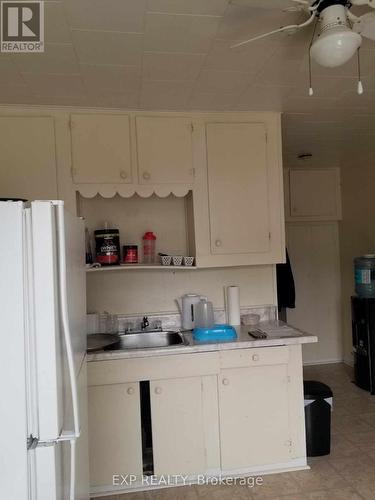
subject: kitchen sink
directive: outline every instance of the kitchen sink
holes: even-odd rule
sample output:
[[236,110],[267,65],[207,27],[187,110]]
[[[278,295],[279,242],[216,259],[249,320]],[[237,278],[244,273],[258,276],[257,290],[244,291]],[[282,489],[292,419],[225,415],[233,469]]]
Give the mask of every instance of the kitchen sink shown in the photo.
[[108,347],[107,350],[143,349],[148,348],[158,348],[174,346],[186,344],[181,334],[175,331],[146,331],[148,332],[136,333],[129,333],[121,335],[119,342]]

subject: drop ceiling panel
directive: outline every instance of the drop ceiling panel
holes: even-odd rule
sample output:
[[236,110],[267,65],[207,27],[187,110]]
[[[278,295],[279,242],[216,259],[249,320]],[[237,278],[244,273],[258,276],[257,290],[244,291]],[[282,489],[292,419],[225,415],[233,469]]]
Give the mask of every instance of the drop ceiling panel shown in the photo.
[[136,66],[121,66],[99,65],[83,65],[81,67],[81,73],[86,90],[97,89],[101,91],[106,90],[110,91],[115,90],[119,92],[133,91],[137,91],[140,85],[141,71],[140,67]]
[[73,40],[80,63],[93,64],[108,64],[119,65],[140,66],[142,58],[142,49],[143,37],[141,34],[98,31],[93,31],[73,30],[72,33]]
[[199,75],[200,71],[205,60],[205,54],[157,53],[145,53],[143,57],[142,75],[145,80],[184,80],[191,81],[196,80]]
[[228,6],[229,0],[152,0],[148,0],[147,5],[147,10],[151,12],[183,14],[193,14],[222,16]]
[[66,74],[79,73],[80,70],[74,47],[71,43],[66,44],[47,44],[45,53],[34,54],[17,54],[13,56],[16,65],[21,72]]

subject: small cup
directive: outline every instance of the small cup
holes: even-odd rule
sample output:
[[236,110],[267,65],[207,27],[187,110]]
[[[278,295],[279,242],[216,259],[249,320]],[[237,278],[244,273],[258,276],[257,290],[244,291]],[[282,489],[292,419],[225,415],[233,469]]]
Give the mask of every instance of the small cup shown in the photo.
[[184,256],[183,261],[185,266],[192,266],[194,262],[194,257],[190,256]]
[[164,266],[170,266],[172,261],[172,256],[161,256],[161,264]]
[[172,261],[173,259],[173,265],[176,266],[180,266],[182,265],[183,257],[181,256],[173,256]]

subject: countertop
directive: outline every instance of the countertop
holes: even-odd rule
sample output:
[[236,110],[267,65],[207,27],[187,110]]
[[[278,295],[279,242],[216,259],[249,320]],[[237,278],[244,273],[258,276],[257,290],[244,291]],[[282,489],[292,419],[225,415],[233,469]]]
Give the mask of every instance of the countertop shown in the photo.
[[239,349],[252,348],[311,343],[317,342],[318,338],[313,335],[307,334],[280,321],[271,321],[269,322],[262,322],[256,327],[267,333],[267,339],[255,339],[247,334],[251,327],[247,326],[236,327],[237,335],[237,339],[224,342],[199,343],[194,340],[191,332],[181,332],[185,341],[184,345],[156,348],[117,350],[98,351],[87,355],[88,362],[129,358],[138,358],[182,354]]

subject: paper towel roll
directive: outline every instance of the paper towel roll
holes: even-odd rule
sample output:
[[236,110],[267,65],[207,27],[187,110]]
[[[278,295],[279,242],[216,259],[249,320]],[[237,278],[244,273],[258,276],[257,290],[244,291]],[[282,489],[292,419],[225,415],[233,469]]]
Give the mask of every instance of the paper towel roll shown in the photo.
[[227,289],[226,301],[227,309],[227,320],[229,325],[236,326],[240,325],[241,322],[240,317],[240,291],[238,286],[228,286]]

